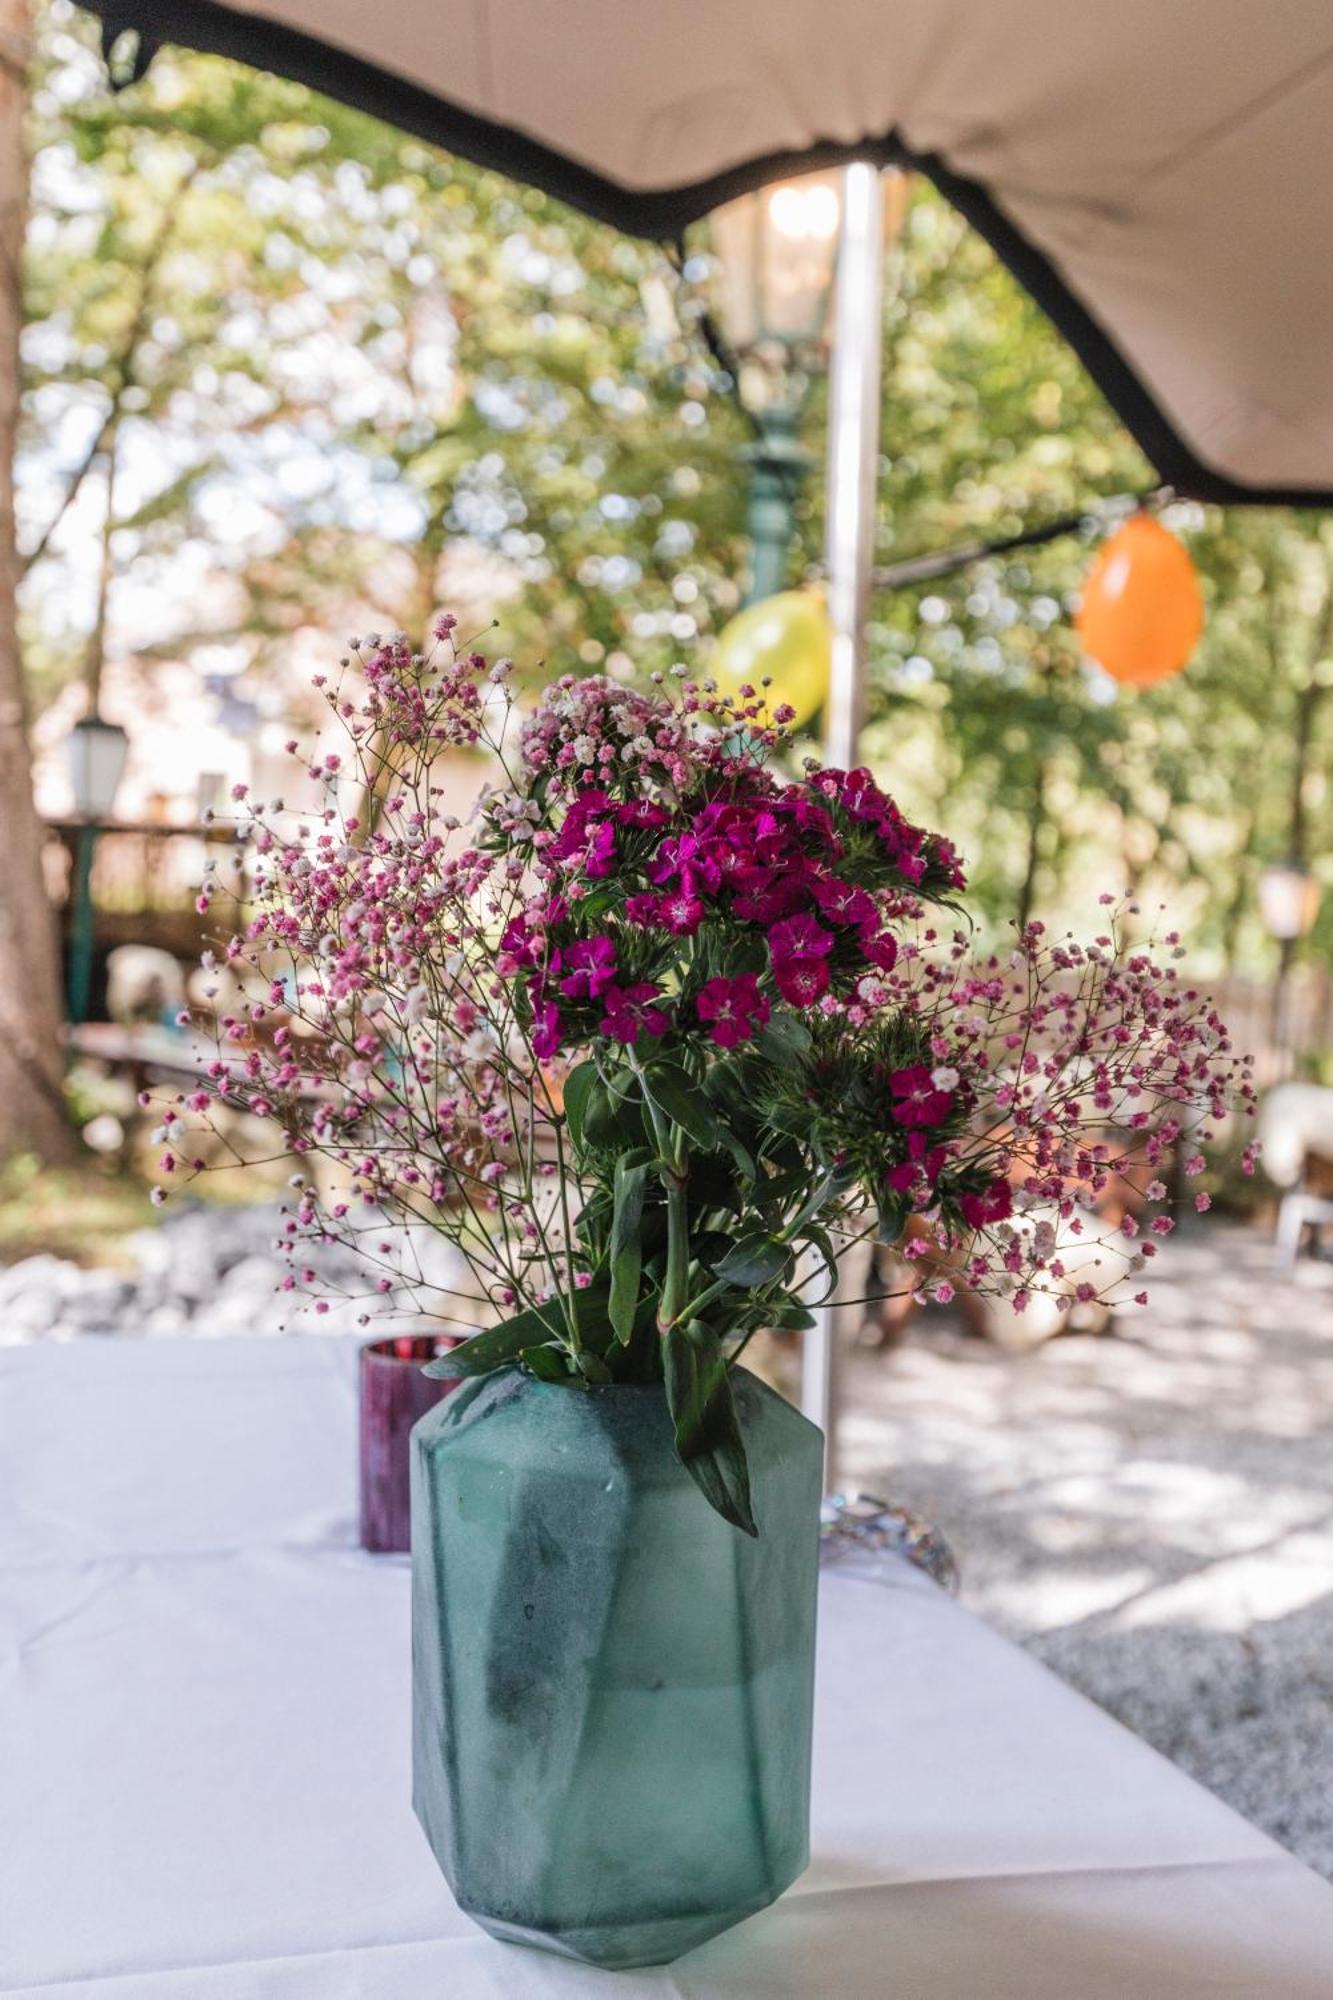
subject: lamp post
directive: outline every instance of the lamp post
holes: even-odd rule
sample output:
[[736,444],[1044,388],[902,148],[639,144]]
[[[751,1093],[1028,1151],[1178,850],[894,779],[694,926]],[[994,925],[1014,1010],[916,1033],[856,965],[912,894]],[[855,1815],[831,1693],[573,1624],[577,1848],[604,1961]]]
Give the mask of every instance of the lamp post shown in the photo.
[[69,769],[79,823],[71,888],[71,922],[67,1001],[70,1023],[78,1024],[87,1019],[94,957],[93,864],[98,833],[111,813],[126,763],[129,742],[124,730],[93,712],[76,723],[67,742]]
[[[738,394],[757,425],[758,439],[746,454],[751,471],[748,527],[753,551],[747,603],[775,594],[783,586],[793,530],[793,507],[810,461],[796,440],[799,419],[814,374],[831,366],[828,454],[827,546],[832,656],[825,711],[825,752],[829,763],[849,768],[856,763],[864,702],[864,635],[873,553],[881,387],[883,265],[885,249],[903,224],[908,177],[857,161],[837,174],[802,177],[732,203],[711,218],[719,268],[715,297],[723,333],[738,361]],[[837,1300],[825,1306],[803,1339],[801,1406],[826,1434],[826,1481],[833,1481],[837,1409]]]
[[1261,917],[1269,934],[1279,944],[1279,969],[1274,991],[1273,1032],[1281,1075],[1286,1073],[1290,1060],[1287,999],[1290,970],[1297,943],[1312,930],[1323,894],[1319,881],[1298,857],[1267,867],[1260,876],[1258,888]]
[[817,173],[744,196],[716,211],[710,220],[717,263],[714,294],[718,323],[736,366],[738,396],[755,425],[756,439],[741,452],[750,474],[746,525],[752,552],[745,603],[757,602],[783,589],[794,529],[795,506],[813,460],[798,441],[799,424],[814,377],[824,370],[841,210],[838,175]]

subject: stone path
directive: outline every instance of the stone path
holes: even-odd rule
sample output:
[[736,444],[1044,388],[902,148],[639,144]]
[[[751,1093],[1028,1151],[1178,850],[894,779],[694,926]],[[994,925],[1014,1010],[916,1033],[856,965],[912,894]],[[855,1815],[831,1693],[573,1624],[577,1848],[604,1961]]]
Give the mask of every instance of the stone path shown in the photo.
[[916,1323],[911,1345],[890,1354],[855,1353],[847,1362],[840,1484],[904,1499],[946,1529],[962,1565],[964,1600],[1320,1871],[1333,1878],[1333,1264],[1305,1262],[1291,1278],[1274,1271],[1267,1239],[1255,1232],[1219,1223],[1173,1242],[1157,1268],[1150,1306],[1120,1321],[1124,1338],[1066,1337],[1024,1356],[965,1339],[941,1312]]

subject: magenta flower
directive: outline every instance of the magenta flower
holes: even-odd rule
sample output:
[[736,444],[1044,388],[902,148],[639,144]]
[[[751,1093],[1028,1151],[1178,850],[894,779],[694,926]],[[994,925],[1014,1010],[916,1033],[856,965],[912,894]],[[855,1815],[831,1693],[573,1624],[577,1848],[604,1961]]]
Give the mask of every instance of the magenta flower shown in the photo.
[[584,871],[589,878],[605,878],[611,874],[615,856],[615,835],[613,825],[602,821],[593,828],[583,857]]
[[520,914],[510,921],[503,931],[500,942],[500,952],[512,960],[514,967],[534,967],[540,960],[542,947],[540,938],[535,936],[525,915]]
[[916,1188],[923,1178],[927,1190],[933,1190],[946,1161],[946,1149],[941,1146],[930,1147],[923,1131],[916,1129],[909,1133],[907,1145],[907,1158],[891,1167],[885,1176],[888,1186],[898,1192],[909,1192]]
[[650,928],[660,928],[664,926],[663,898],[650,892],[633,894],[626,899],[625,914],[627,921],[636,926]]
[[816,875],[810,883],[811,892],[822,915],[831,922],[861,930],[877,924],[878,912],[874,900],[864,888],[833,875]]
[[827,961],[821,958],[791,958],[774,965],[773,971],[774,981],[782,998],[794,1006],[807,1008],[817,1003],[829,989],[830,975]]
[[567,811],[559,832],[547,850],[548,857],[555,861],[581,861],[585,873],[591,877],[600,878],[610,874],[615,852],[615,829],[608,816],[612,809],[609,794],[598,788],[589,788],[579,792]]
[[801,915],[775,923],[768,935],[774,980],[781,996],[791,1004],[804,1008],[814,1005],[828,990],[831,980],[826,956],[832,949],[834,938],[809,915]]
[[959,1201],[959,1209],[965,1221],[973,1228],[981,1228],[990,1224],[1007,1220],[1013,1209],[1012,1191],[1007,1179],[993,1179],[983,1193],[964,1194]]
[[710,1033],[712,1041],[721,1047],[730,1048],[752,1038],[755,1031],[766,1024],[770,1015],[770,1001],[759,991],[756,977],[750,973],[730,978],[719,976],[707,981],[696,998],[696,1011],[701,1021],[711,1024]]
[[776,969],[779,962],[797,958],[823,958],[832,950],[834,940],[831,934],[825,930],[808,914],[787,919],[774,925],[769,937],[770,952]]
[[662,990],[655,982],[639,982],[626,987],[612,984],[603,996],[606,1014],[599,1024],[599,1032],[623,1044],[632,1045],[642,1032],[660,1038],[672,1025],[670,1013],[660,1005]]
[[705,841],[693,831],[664,841],[649,872],[649,879],[657,886],[677,884],[694,892],[716,893],[723,876],[717,841]]
[[797,852],[786,866],[743,866],[736,870],[733,880],[734,894],[732,912],[737,918],[767,926],[787,917],[806,900],[805,858]]
[[536,1003],[534,1010],[534,1023],[531,1038],[533,1051],[539,1061],[547,1061],[554,1057],[561,1046],[560,1017],[558,1005],[550,1001]]
[[933,1127],[945,1121],[953,1109],[953,1095],[935,1086],[929,1069],[922,1065],[915,1065],[894,1071],[889,1080],[894,1099],[893,1118],[899,1125]]
[[568,998],[578,1000],[599,999],[616,978],[616,953],[614,941],[604,933],[572,944],[564,954],[565,975],[560,982],[560,990]]
[[635,828],[659,828],[670,823],[670,814],[661,806],[643,799],[635,799],[616,805],[614,812],[615,821],[620,825]]
[[693,934],[702,922],[705,914],[705,906],[699,898],[683,888],[666,891],[659,900],[658,922],[675,935],[684,936]]
[[898,950],[897,941],[890,932],[870,929],[862,932],[860,942],[867,960],[881,971],[891,971],[897,962]]

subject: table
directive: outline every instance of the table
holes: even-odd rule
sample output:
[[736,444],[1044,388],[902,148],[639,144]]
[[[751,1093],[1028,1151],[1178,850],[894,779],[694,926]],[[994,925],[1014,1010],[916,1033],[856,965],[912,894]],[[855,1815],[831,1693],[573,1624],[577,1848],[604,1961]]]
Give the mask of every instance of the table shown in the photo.
[[408,1565],[355,1547],[355,1342],[309,1335],[256,1340],[99,1340],[0,1350],[0,1992],[35,2000],[659,2000],[1280,2000],[1326,2000],[1333,1991],[1333,1889],[908,1568],[892,1584],[830,1573],[823,1578],[812,1868],[777,1906],[666,1969],[613,1975],[490,1941],[457,1912],[409,1810]]

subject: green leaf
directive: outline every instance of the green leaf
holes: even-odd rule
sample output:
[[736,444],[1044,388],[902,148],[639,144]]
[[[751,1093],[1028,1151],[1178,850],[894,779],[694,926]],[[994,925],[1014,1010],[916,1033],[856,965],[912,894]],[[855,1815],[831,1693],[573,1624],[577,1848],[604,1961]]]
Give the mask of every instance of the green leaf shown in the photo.
[[796,1014],[785,1009],[779,1009],[772,1016],[759,1038],[759,1045],[766,1058],[785,1068],[792,1060],[807,1056],[812,1046],[812,1037],[809,1029]]
[[722,1144],[731,1155],[739,1171],[750,1181],[758,1181],[759,1171],[754,1156],[725,1119],[719,1127],[719,1138]]
[[579,917],[581,923],[590,926],[595,925],[602,917],[615,908],[621,897],[621,890],[614,884],[609,884],[601,888],[590,891],[579,903]]
[[576,1146],[582,1147],[588,1106],[591,1093],[599,1078],[594,1062],[588,1061],[578,1065],[565,1079],[563,1094],[563,1107],[571,1136]]
[[830,1238],[823,1228],[809,1223],[801,1233],[801,1240],[809,1242],[818,1252],[824,1264],[828,1282],[828,1288],[823,1299],[814,1303],[821,1304],[826,1303],[836,1291],[839,1280],[838,1256]]
[[519,1357],[521,1364],[532,1374],[542,1380],[554,1382],[568,1383],[571,1379],[564,1350],[547,1344],[522,1348]]
[[767,1326],[773,1330],[798,1331],[810,1329],[817,1324],[816,1315],[799,1301],[792,1300],[779,1306],[765,1316]]
[[773,1104],[767,1109],[767,1123],[773,1131],[781,1135],[802,1140],[806,1139],[817,1115],[815,1106],[802,1097]]
[[767,1177],[759,1190],[766,1208],[783,1208],[792,1198],[798,1198],[808,1185],[810,1170],[804,1159],[800,1159],[787,1171]]
[[678,1324],[666,1331],[663,1350],[666,1391],[674,1426],[676,1447],[682,1463],[714,1509],[732,1525],[753,1536],[759,1533],[753,1517],[747,1464],[725,1358],[715,1332],[696,1319],[685,1326]]
[[891,1245],[898,1241],[908,1218],[908,1205],[894,1199],[892,1195],[885,1192],[880,1194],[877,1201],[878,1223],[877,1237],[880,1242]]
[[814,1219],[838,1191],[839,1171],[833,1168],[823,1175],[808,1198],[787,1228],[787,1235],[796,1236],[805,1225]]
[[741,1238],[712,1267],[719,1275],[735,1285],[748,1288],[766,1283],[779,1275],[790,1263],[792,1255],[789,1245],[760,1233],[754,1233]]
[[630,1340],[637,1306],[642,1267],[642,1243],[641,1230],[647,1162],[631,1154],[617,1159],[614,1178],[614,1207],[609,1246],[610,1286],[608,1314],[613,1331],[622,1344]]
[[[422,1369],[426,1375],[441,1379],[481,1375],[518,1361],[527,1347],[550,1344],[553,1338],[559,1339],[568,1323],[569,1294],[559,1295],[540,1308],[530,1308],[471,1337]],[[605,1320],[608,1292],[605,1283],[578,1292],[579,1318],[591,1324]]]
[[645,1137],[644,1110],[638,1098],[598,1076],[587,1090],[583,1122],[585,1143],[607,1148],[617,1145],[634,1147],[642,1144]]
[[701,1091],[677,1065],[663,1063],[646,1070],[644,1078],[645,1089],[658,1109],[702,1148],[711,1151],[719,1142],[718,1124]]

